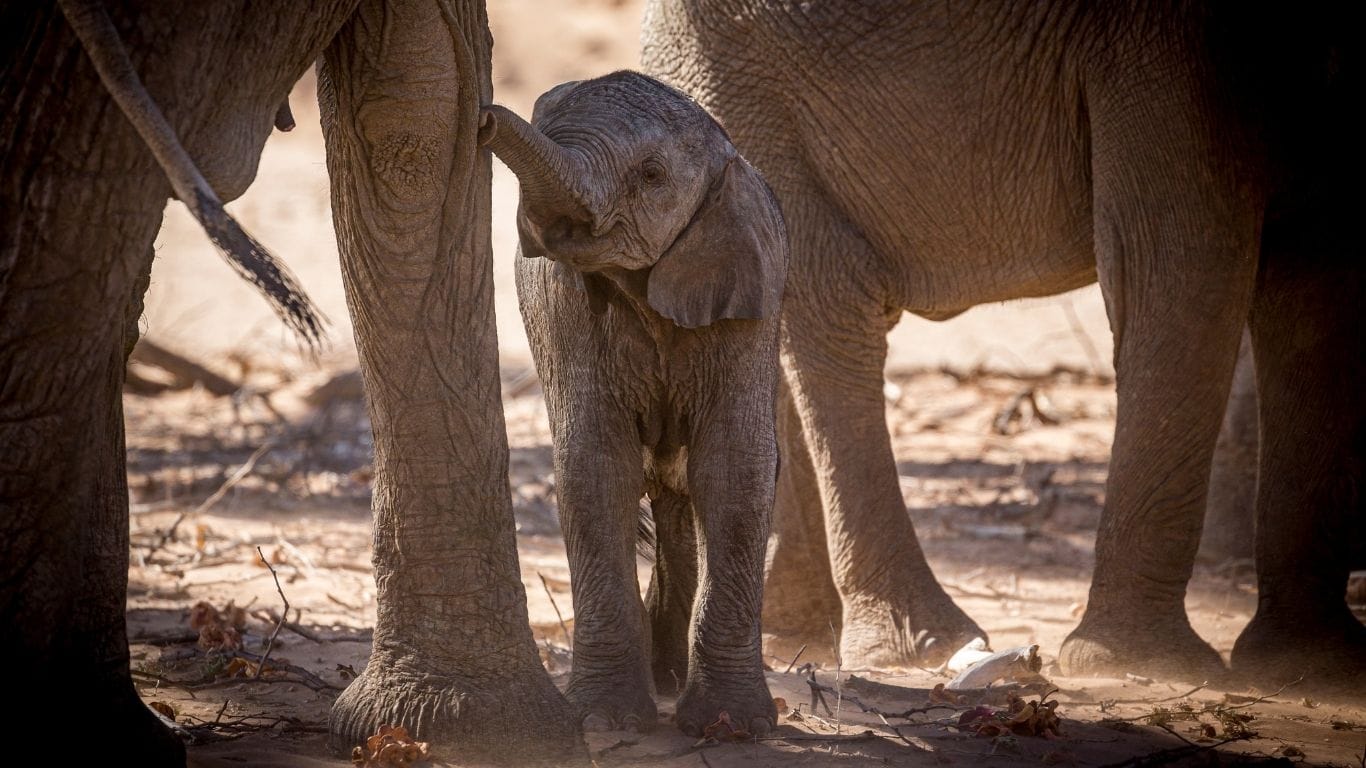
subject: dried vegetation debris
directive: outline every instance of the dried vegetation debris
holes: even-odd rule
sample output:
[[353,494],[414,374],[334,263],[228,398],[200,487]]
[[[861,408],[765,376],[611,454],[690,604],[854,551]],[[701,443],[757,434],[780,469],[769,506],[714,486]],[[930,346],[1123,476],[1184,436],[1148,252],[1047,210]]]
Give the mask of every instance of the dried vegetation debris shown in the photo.
[[429,743],[414,741],[405,727],[382,724],[374,735],[370,736],[363,745],[354,747],[351,758],[353,765],[359,768],[402,768],[423,763],[431,760]]
[[1006,708],[1000,709],[984,706],[977,706],[961,714],[956,725],[961,729],[969,730],[978,736],[992,738],[1009,734],[1056,739],[1060,737],[1062,720],[1057,711],[1060,702],[1048,698],[1058,690],[1054,689],[1035,701],[1027,701],[1013,692],[1009,693]]
[[200,649],[207,651],[234,651],[243,649],[242,631],[246,628],[246,609],[236,606],[232,600],[221,611],[207,601],[199,601],[190,610],[188,622],[191,629],[199,633],[197,644]]

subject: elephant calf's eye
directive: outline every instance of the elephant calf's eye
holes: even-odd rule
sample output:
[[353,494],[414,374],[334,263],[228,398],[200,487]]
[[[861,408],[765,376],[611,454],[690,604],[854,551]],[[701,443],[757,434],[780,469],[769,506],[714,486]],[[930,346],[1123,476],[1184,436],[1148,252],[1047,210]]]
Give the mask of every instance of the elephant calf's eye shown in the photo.
[[664,184],[667,178],[667,174],[664,168],[660,163],[653,161],[648,161],[641,167],[641,178],[644,183],[651,186],[658,186]]

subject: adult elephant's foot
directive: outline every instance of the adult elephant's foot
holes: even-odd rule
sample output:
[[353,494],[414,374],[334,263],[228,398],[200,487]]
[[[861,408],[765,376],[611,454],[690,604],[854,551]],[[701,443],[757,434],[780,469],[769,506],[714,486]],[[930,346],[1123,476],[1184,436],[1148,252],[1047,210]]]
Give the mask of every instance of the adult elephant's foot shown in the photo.
[[576,671],[565,694],[578,712],[584,731],[632,730],[643,733],[652,730],[657,725],[658,709],[646,685],[637,675],[609,677],[605,676],[582,677]]
[[1228,671],[1218,653],[1195,633],[1183,611],[1158,618],[1147,618],[1139,611],[1119,616],[1107,616],[1088,610],[1079,626],[1065,639],[1059,654],[1059,663],[1064,675],[1086,677],[1122,677],[1128,672],[1162,679],[1195,683],[1214,682],[1226,679]]
[[[152,768],[183,768],[186,764],[186,753],[183,743],[147,706],[130,687],[121,686],[110,704],[98,707],[99,714],[91,726],[96,732],[87,734],[74,747],[74,752],[67,755],[74,764],[86,762],[84,751],[88,747],[92,764],[107,759],[109,745],[118,744],[122,753],[137,756],[137,765]],[[59,707],[48,708],[35,705],[33,712],[49,713],[60,711]],[[74,688],[57,686],[56,690],[68,692]],[[70,732],[63,735],[53,735],[70,740]]]
[[800,651],[800,661],[834,662],[835,648],[834,644],[843,623],[841,602],[827,576],[823,583],[809,579],[778,579],[771,576],[764,587],[762,623],[765,655],[792,661]]
[[908,666],[934,667],[944,663],[958,650],[975,638],[987,639],[986,633],[931,580],[932,589],[908,590],[894,602],[877,599],[846,597],[840,644],[841,661],[845,667],[885,668]]
[[366,668],[338,698],[332,708],[329,723],[332,748],[347,754],[384,724],[403,725],[416,740],[429,742],[436,757],[458,763],[514,765],[588,765],[577,718],[566,700],[545,675],[527,675],[525,679],[504,677],[475,681],[442,675],[425,666],[401,662],[386,665],[373,656]]
[[681,731],[690,736],[701,737],[708,726],[726,719],[732,729],[760,736],[772,730],[777,721],[777,711],[761,669],[751,673],[719,675],[699,680],[690,680],[676,706],[675,722]]
[[1281,612],[1260,609],[1239,637],[1233,650],[1231,660],[1233,671],[1239,680],[1267,691],[1293,684],[1295,695],[1311,692],[1322,698],[1345,698],[1360,702],[1366,695],[1366,628],[1343,606],[1335,606],[1313,614]]

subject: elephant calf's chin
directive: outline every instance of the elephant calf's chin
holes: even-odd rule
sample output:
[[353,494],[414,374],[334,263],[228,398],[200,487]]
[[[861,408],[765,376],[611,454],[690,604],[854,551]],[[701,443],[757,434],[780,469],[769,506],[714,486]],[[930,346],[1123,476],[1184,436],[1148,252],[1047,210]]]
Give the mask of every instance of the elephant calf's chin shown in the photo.
[[[774,420],[777,379],[778,310],[786,274],[787,250],[781,214],[766,185],[708,114],[681,93],[639,74],[623,72],[590,81],[565,84],[540,97],[532,124],[499,107],[489,108],[482,136],[522,180],[522,255],[516,275],[521,309],[545,393],[552,428],[559,509],[569,556],[576,610],[574,667],[567,693],[588,728],[652,728],[658,714],[652,692],[679,694],[676,722],[694,735],[726,714],[736,728],[763,732],[777,719],[762,667],[759,618],[763,564],[778,461]],[[608,234],[626,246],[595,249],[580,237],[562,251],[535,223],[549,220],[538,211],[583,207],[594,222],[614,221]],[[656,543],[652,581],[645,602],[638,597],[633,540],[642,497],[647,497]],[[603,254],[600,264],[580,257],[589,251]]]

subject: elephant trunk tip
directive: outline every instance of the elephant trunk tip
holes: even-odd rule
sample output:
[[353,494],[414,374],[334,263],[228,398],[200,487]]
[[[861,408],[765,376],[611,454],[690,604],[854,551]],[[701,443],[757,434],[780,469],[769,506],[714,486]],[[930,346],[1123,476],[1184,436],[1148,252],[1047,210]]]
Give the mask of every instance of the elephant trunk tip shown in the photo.
[[477,145],[482,148],[489,146],[495,138],[497,131],[496,107],[492,106],[481,107],[477,135]]
[[493,151],[519,178],[523,202],[530,208],[546,212],[573,210],[594,220],[598,218],[591,194],[584,180],[585,169],[573,154],[507,108],[497,104],[481,107],[476,139],[479,146]]

